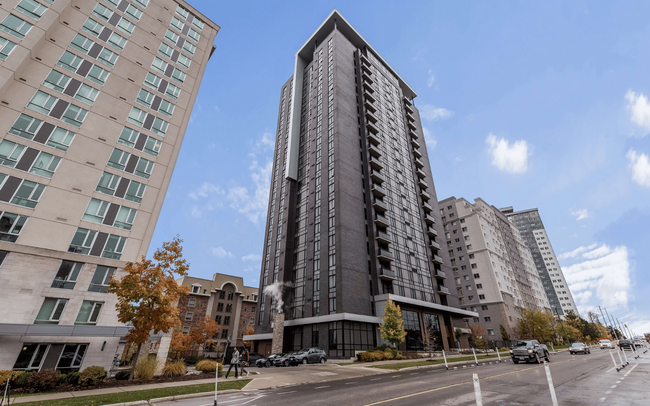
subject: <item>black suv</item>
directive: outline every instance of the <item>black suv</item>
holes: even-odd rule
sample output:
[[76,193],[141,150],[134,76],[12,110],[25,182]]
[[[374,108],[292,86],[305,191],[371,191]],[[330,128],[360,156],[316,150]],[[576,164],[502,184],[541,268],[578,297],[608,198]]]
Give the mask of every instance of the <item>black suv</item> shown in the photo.
[[327,355],[323,349],[314,347],[315,348],[304,349],[296,353],[292,357],[296,363],[308,364],[311,363],[325,363],[327,360]]

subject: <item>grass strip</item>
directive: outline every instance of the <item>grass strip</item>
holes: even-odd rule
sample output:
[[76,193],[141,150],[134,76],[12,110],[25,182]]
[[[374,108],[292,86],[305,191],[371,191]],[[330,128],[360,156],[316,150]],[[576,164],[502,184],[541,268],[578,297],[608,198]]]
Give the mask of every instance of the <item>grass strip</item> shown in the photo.
[[[189,394],[214,391],[214,384],[201,384],[194,385],[164,388],[108,394],[83,397],[21,403],[20,406],[96,406],[150,399]],[[230,382],[218,382],[218,390],[242,389],[251,380],[239,380]]]
[[[444,359],[437,359],[433,360],[425,360],[409,362],[391,364],[377,365],[368,365],[373,368],[394,370],[398,370],[404,368],[412,367],[427,366],[439,364],[444,364]],[[468,356],[466,357],[456,357],[448,359],[448,363],[451,364],[455,362],[466,361],[474,361],[474,356]],[[493,358],[497,358],[496,354],[492,355],[487,355],[477,356],[478,360]]]

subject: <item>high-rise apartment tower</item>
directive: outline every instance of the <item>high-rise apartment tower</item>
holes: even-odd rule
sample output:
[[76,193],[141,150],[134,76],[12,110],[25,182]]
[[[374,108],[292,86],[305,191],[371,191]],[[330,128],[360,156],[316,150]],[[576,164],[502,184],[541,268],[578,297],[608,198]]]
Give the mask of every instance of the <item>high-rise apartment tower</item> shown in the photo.
[[432,333],[434,347],[447,348],[455,344],[453,328],[464,327],[462,319],[476,313],[460,310],[455,293],[446,287],[449,259],[438,243],[442,228],[437,207],[437,200],[418,111],[413,102],[416,94],[396,72],[338,12],[334,11],[296,54],[294,75],[282,86],[272,179],[259,291],[277,281],[286,283],[282,307],[268,295],[260,295],[255,334],[248,337],[256,342],[256,349],[263,353],[270,344],[274,314],[277,310],[285,312],[284,351],[316,346],[324,348],[331,357],[351,357],[355,351],[374,347],[381,340],[376,330],[388,298],[401,305],[407,335],[404,350],[423,349],[423,332],[428,328]]
[[147,252],[181,146],[190,115],[219,27],[185,2],[170,0],[7,0],[0,5],[0,301],[0,369],[34,370],[55,368],[64,372],[82,369],[90,365],[110,367],[126,328],[118,322],[115,307],[116,297],[105,293],[110,276],[119,276],[126,261],[136,261]]
[[[521,312],[525,310],[551,311],[551,309],[540,279],[535,269],[533,258],[516,227],[497,209],[478,197],[473,204],[463,198],[451,197],[439,202],[444,228],[447,249],[451,258],[454,283],[462,307],[479,313],[479,317],[467,319],[468,323],[475,323],[486,329],[488,341],[498,341],[500,345],[507,345],[500,340],[507,340],[514,337],[513,333],[522,317]],[[503,337],[501,326],[506,330],[507,336]]]
[[564,318],[566,312],[571,311],[578,315],[578,310],[551,244],[545,229],[537,208],[515,212],[512,207],[501,208],[501,210],[519,231],[527,246],[531,250],[537,271],[542,281],[545,291],[554,314]]

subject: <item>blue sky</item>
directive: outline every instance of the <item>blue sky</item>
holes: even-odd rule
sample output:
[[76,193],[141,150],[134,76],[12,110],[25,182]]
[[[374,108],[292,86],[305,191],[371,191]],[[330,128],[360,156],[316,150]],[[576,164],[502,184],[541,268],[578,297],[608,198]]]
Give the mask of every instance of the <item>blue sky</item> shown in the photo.
[[438,197],[481,198],[498,207],[513,205],[516,211],[537,206],[581,312],[603,304],[622,321],[632,324],[637,333],[650,332],[649,274],[650,176],[650,75],[650,2],[435,2],[401,1],[308,2],[300,1],[219,2],[211,0],[190,0],[191,4],[222,27],[216,39],[217,49],[209,63],[149,252],[179,233],[184,240],[184,252],[194,276],[209,278],[215,272],[243,276],[247,285],[258,286],[280,87],[292,75],[295,52],[335,7],[409,84],[418,94],[415,104],[421,112]]

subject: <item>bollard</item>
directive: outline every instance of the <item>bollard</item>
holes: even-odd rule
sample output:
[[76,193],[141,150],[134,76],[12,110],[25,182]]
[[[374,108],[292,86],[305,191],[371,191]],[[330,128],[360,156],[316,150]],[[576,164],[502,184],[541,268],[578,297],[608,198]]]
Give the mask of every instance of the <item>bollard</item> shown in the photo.
[[[217,367],[215,373],[215,387],[214,402],[214,406],[217,406],[217,401],[218,383],[218,364],[215,366]],[[224,357],[225,359],[225,356]]]
[[479,379],[477,374],[473,374],[474,390],[475,391],[476,403],[477,406],[483,406],[481,394]]
[[626,355],[625,351],[622,348],[621,350],[622,352],[626,362],[625,361],[625,365],[629,365],[629,362]]
[[620,371],[620,367],[619,369],[616,363],[611,350],[609,350],[610,352],[611,357],[614,365],[614,368],[618,371],[616,372]]
[[444,359],[446,369],[448,370],[448,364],[446,358],[445,352],[446,351],[442,350],[442,354]]
[[555,354],[554,348],[555,347],[551,344],[553,354],[554,352]]
[[[626,364],[624,363],[622,358],[620,352],[617,351],[619,359],[620,359],[621,364],[621,368],[624,368]],[[624,349],[621,349],[621,353],[623,350]]]
[[478,366],[479,365],[477,360],[477,356],[476,356],[474,348],[472,348],[473,353],[475,360],[476,366]]
[[558,406],[558,403],[553,384],[549,366],[547,361],[544,361],[544,364],[548,383],[551,395],[552,401],[552,405],[554,406]]
[[501,362],[501,359],[498,347],[496,347],[496,350],[498,357],[499,362]]

